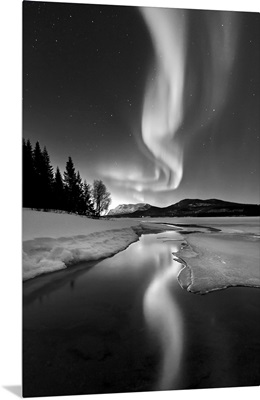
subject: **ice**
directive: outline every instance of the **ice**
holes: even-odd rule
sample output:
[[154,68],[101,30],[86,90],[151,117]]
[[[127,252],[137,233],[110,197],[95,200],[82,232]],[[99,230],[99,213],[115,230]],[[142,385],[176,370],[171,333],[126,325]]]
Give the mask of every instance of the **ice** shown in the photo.
[[231,233],[227,231],[219,233],[204,234],[200,233],[187,235],[186,239],[188,246],[182,249],[178,255],[186,262],[186,266],[180,273],[178,279],[182,287],[191,292],[198,293],[207,293],[211,291],[222,289],[233,286],[243,286],[260,287],[260,272],[259,261],[260,257],[259,242],[259,238],[251,233]]
[[[111,256],[123,250],[138,238],[144,231],[162,231],[166,228],[165,223],[195,224],[217,228],[218,232],[199,229],[197,233],[186,232],[178,226],[171,226],[172,231],[178,231],[188,245],[178,252],[173,249],[174,256],[180,257],[187,265],[180,273],[178,279],[182,287],[191,292],[204,293],[231,286],[249,286],[260,287],[259,252],[259,218],[222,218],[201,219],[191,218],[181,219],[175,218],[147,220],[129,219],[125,218],[104,220],[100,220],[62,213],[33,211],[26,209],[23,213],[23,279],[26,280],[45,273],[59,270],[80,262],[98,260]],[[171,230],[168,225],[167,230]]]

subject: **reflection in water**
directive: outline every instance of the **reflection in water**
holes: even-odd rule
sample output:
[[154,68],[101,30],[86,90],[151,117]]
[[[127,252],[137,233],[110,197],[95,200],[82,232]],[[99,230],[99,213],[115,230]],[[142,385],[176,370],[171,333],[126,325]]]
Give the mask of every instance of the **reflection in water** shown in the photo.
[[143,308],[145,318],[148,326],[155,335],[160,345],[162,357],[162,362],[159,380],[155,389],[158,390],[168,390],[174,388],[178,374],[182,351],[182,322],[180,313],[170,286],[176,278],[179,266],[171,257],[168,261],[160,264],[161,268],[156,272],[144,295]]
[[[213,292],[204,296],[191,294],[179,286],[177,277],[181,264],[174,262],[174,254],[184,242],[181,235],[174,231],[155,234],[143,235],[140,240],[122,252],[91,267],[86,263],[25,282],[23,286],[23,358],[24,394],[30,397],[61,395],[148,391],[158,389],[212,388],[234,386],[250,386],[259,384],[259,373],[260,325],[256,323],[259,307],[259,290],[251,288],[235,288]],[[147,340],[146,331],[152,340]]]

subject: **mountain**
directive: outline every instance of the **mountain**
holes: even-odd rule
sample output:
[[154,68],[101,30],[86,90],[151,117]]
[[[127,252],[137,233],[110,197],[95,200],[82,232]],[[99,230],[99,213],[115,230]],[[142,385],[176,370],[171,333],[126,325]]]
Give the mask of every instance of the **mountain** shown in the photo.
[[260,205],[254,204],[243,204],[214,199],[203,200],[197,199],[186,199],[170,206],[161,208],[141,203],[137,204],[121,205],[112,210],[108,214],[109,216],[113,215],[115,217],[133,217],[137,218],[144,217],[203,217],[232,216],[260,216]]
[[106,215],[113,215],[130,214],[137,211],[142,211],[146,210],[151,207],[151,205],[144,203],[139,203],[137,204],[123,204],[118,206],[114,209],[110,210],[108,214]]

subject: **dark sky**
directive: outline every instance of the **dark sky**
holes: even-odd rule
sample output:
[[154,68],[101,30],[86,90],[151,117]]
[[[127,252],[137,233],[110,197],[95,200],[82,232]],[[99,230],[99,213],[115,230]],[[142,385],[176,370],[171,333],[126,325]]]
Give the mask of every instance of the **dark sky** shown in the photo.
[[184,10],[148,9],[143,11],[136,7],[40,2],[25,1],[23,5],[23,136],[30,139],[33,146],[38,139],[40,144],[47,147],[54,169],[58,165],[63,173],[68,156],[72,157],[76,168],[90,184],[95,179],[102,179],[111,193],[114,207],[120,203],[148,202],[154,205],[163,206],[174,203],[184,198],[217,198],[240,202],[260,202],[259,175],[260,152],[259,137],[259,14],[251,13]]

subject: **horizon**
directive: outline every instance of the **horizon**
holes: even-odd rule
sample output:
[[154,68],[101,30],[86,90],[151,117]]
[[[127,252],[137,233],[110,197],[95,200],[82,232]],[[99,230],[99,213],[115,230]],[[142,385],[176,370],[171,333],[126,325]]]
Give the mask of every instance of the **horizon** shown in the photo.
[[[191,10],[150,8],[149,11],[133,6],[118,6],[56,3],[24,2],[23,71],[23,136],[34,142],[38,140],[43,149],[46,145],[54,171],[58,165],[62,173],[69,155],[73,158],[75,167],[90,185],[94,179],[102,179],[112,197],[111,209],[121,204],[148,203],[158,207],[164,207],[187,198],[222,199],[233,202],[248,204],[259,204],[259,118],[258,113],[259,65],[255,60],[255,54],[259,46],[258,28],[258,14],[253,12]],[[153,19],[160,21],[157,29]]]
[[228,200],[216,198],[208,198],[204,199],[200,198],[186,198],[179,201],[175,203],[170,203],[166,206],[162,207],[156,206],[152,204],[148,203],[125,203],[119,204],[115,207],[113,209],[110,207],[108,208],[107,213],[111,210],[113,210],[118,207],[126,205],[127,206],[140,204],[141,205],[145,205],[147,204],[153,207],[164,208],[168,207],[172,205],[176,205],[178,203],[182,201],[189,200],[194,201],[192,200],[205,201],[213,200],[220,201],[234,203],[240,204],[251,205],[259,205],[260,203],[247,203],[233,202]]

